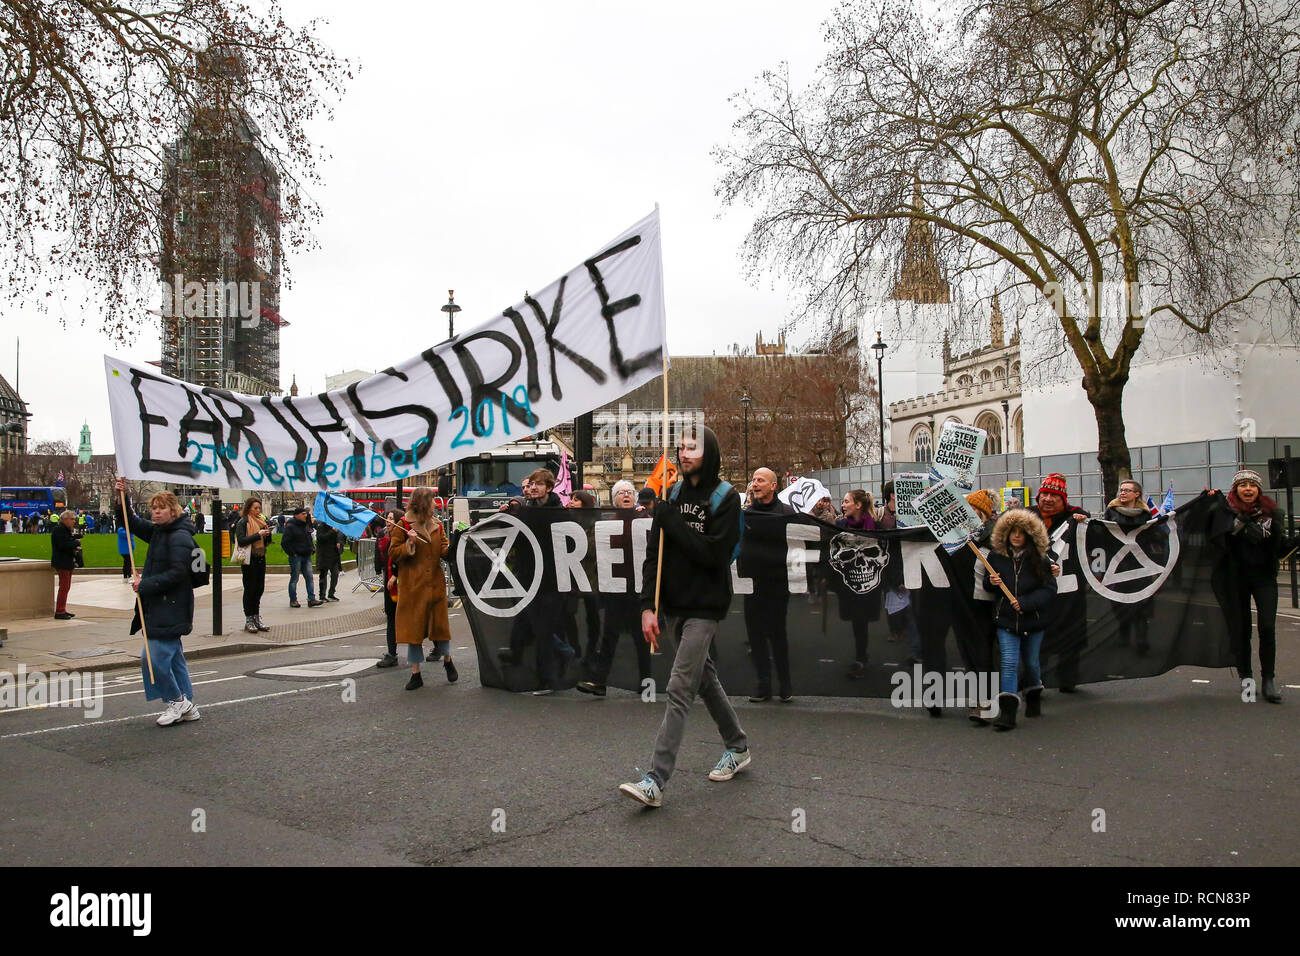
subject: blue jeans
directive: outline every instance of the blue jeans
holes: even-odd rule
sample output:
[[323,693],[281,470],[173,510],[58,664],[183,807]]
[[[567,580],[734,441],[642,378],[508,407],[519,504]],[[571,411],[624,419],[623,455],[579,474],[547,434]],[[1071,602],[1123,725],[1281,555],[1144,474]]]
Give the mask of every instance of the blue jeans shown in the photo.
[[309,600],[315,600],[316,597],[310,555],[289,555],[290,579],[288,589],[291,602],[297,602],[297,580],[300,574],[305,577]]
[[[422,644],[407,644],[406,649],[407,663],[412,665],[421,663],[425,661]],[[427,659],[433,661],[449,656],[450,650],[450,641],[433,641],[433,650]]]
[[1026,689],[1041,687],[1040,653],[1044,632],[1040,631],[1021,637],[999,626],[997,633],[1001,656],[1001,692],[1006,693],[1016,693],[1018,689],[1019,671],[1022,658],[1026,669]]
[[159,640],[149,639],[148,644],[149,657],[152,662],[154,680],[150,681],[149,665],[142,650],[141,663],[146,700],[178,701],[183,697],[193,698],[193,688],[183,652],[181,640]]

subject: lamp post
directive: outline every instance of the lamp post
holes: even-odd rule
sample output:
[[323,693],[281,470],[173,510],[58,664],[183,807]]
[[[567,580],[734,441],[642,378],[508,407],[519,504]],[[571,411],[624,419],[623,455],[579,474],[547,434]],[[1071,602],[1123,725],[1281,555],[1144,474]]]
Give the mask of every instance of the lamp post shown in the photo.
[[454,299],[454,290],[449,290],[449,298],[448,303],[441,307],[441,311],[448,314],[449,330],[448,338],[454,337],[454,322],[455,314],[461,311],[461,307],[455,304]]
[[752,400],[746,387],[740,400],[743,408],[744,462],[744,477],[747,483],[750,475],[749,464],[749,449],[748,426],[748,418]]
[[883,358],[887,345],[882,339],[880,330],[877,330],[877,341],[871,347],[876,353],[878,368],[877,382],[878,390],[879,440],[880,464],[880,478],[882,489],[886,480],[885,475],[885,455],[883,403]]

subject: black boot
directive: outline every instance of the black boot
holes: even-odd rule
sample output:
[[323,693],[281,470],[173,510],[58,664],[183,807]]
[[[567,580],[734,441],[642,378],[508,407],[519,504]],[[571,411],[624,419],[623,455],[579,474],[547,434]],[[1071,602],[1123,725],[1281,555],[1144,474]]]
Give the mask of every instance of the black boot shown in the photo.
[[1041,716],[1041,698],[1044,688],[1040,685],[1024,691],[1025,707],[1024,714],[1026,718],[1032,718]]
[[1275,682],[1273,677],[1265,677],[1263,680],[1263,695],[1266,701],[1270,703],[1279,704],[1282,702],[1282,696],[1276,687]]
[[1019,705],[1019,698],[1016,694],[1002,693],[998,696],[999,713],[992,723],[996,731],[1006,731],[1016,728],[1016,716]]

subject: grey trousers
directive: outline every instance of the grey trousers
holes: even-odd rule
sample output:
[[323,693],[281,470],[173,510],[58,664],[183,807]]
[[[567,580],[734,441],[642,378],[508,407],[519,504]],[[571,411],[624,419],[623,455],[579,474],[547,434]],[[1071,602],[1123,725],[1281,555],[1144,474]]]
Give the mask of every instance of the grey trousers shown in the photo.
[[658,734],[649,775],[663,788],[673,773],[679,748],[684,734],[686,716],[697,695],[702,698],[720,733],[726,748],[739,751],[747,749],[747,738],[718,678],[710,652],[712,641],[718,626],[716,621],[693,618],[675,622],[680,630],[673,667],[667,689],[668,702],[665,715]]

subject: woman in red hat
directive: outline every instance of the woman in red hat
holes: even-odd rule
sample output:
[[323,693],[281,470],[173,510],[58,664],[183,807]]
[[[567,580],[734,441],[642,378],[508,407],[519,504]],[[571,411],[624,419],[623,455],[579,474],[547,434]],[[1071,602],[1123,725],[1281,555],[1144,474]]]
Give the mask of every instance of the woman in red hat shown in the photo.
[[[1046,632],[1052,637],[1053,651],[1060,657],[1056,670],[1059,691],[1072,694],[1076,689],[1080,654],[1087,641],[1086,596],[1081,590],[1061,596],[1053,603],[1046,626]],[[1042,519],[1050,538],[1064,522],[1081,522],[1091,516],[1087,511],[1069,504],[1066,479],[1061,473],[1052,473],[1044,478],[1039,490],[1036,507],[1031,510]],[[1062,643],[1068,648],[1061,653]],[[1043,657],[1049,656],[1045,649]]]
[[1279,560],[1289,549],[1283,512],[1271,498],[1263,493],[1260,475],[1250,469],[1236,472],[1225,502],[1233,523],[1227,533],[1227,556],[1237,587],[1224,606],[1236,649],[1238,673],[1243,682],[1253,681],[1251,658],[1251,601],[1253,597],[1256,609],[1263,694],[1266,701],[1280,704],[1282,699],[1276,687],[1274,673],[1276,649],[1275,626],[1278,597],[1277,577]]

